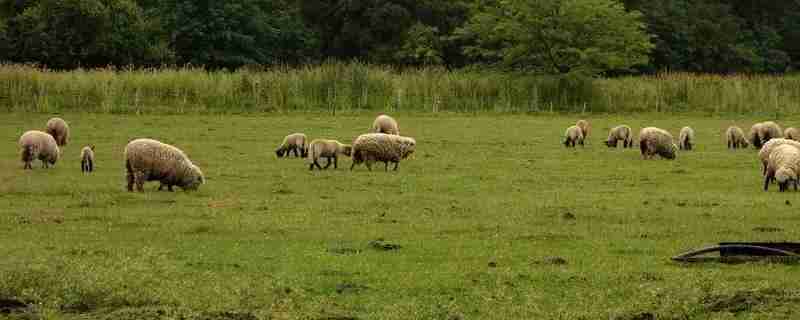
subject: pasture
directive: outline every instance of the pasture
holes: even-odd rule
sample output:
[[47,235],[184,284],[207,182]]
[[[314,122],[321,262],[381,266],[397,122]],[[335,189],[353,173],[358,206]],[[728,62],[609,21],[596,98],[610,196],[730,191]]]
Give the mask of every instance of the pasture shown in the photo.
[[[302,131],[312,138],[332,138],[347,143],[369,128],[374,115],[327,115],[310,113],[287,115],[125,115],[70,113],[59,115],[69,121],[73,138],[54,168],[23,171],[16,144],[22,131],[42,128],[51,114],[6,113],[0,119],[0,258],[0,317],[62,319],[704,319],[795,319],[800,316],[797,266],[766,263],[683,265],[668,260],[678,252],[723,241],[800,240],[800,193],[763,192],[755,149],[727,151],[722,133],[732,123],[747,131],[751,124],[769,119],[659,114],[588,116],[593,129],[584,148],[566,149],[561,143],[563,131],[584,115],[528,115],[395,114],[402,134],[417,138],[415,157],[401,162],[397,172],[368,171],[363,165],[350,172],[350,159],[339,159],[339,170],[309,171],[304,159],[276,158],[274,150],[286,134]],[[203,169],[208,181],[196,192],[156,192],[157,182],[146,183],[144,193],[126,193],[122,150],[129,139],[148,136],[180,147]],[[626,122],[636,133],[645,125],[667,129],[676,137],[681,126],[691,125],[698,135],[695,151],[679,152],[676,160],[642,160],[638,149],[609,149],[602,143],[609,127]],[[78,157],[81,146],[96,144],[96,172],[82,175]],[[795,118],[777,120],[785,126],[800,122]]]

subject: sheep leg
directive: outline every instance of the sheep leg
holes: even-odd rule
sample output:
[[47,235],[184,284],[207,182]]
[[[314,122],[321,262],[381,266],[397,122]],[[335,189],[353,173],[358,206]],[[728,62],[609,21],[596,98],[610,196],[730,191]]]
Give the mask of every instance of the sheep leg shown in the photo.
[[309,170],[312,171],[313,171],[314,167],[314,163],[312,162],[309,166]]
[[338,158],[339,157],[335,156],[333,158],[334,169],[338,169]]
[[143,186],[145,181],[145,177],[143,173],[137,172],[138,173],[134,173],[134,181],[136,185],[136,188],[138,192],[143,192],[144,190]]
[[765,177],[764,186],[764,191],[768,191],[769,181],[770,183],[770,177],[766,176],[768,177]]
[[388,161],[384,161],[385,165],[385,172],[388,172]]
[[398,166],[399,162],[399,161],[395,162],[394,163],[394,167],[393,171],[397,171]]
[[170,192],[174,192],[173,185],[169,184],[167,186],[168,191]]
[[351,165],[350,170],[352,171],[356,165],[355,161],[353,161]]
[[90,160],[88,163],[88,170],[89,172],[93,172],[93,167],[94,169],[93,163],[94,162]]
[[368,162],[365,162],[365,164],[370,172],[371,170],[372,172],[371,166],[372,168],[372,163],[370,161],[366,161]]
[[320,170],[322,170],[322,166],[318,163],[318,159],[314,159],[313,164],[314,165]]
[[329,157],[327,158],[325,159],[327,159],[326,166],[325,165],[324,169],[328,169],[330,166],[332,162],[331,163],[331,158]]

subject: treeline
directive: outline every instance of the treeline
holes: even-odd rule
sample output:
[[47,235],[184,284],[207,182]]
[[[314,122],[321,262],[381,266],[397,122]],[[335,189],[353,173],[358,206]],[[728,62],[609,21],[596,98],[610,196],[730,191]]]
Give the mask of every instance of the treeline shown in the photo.
[[800,1],[724,0],[546,0],[528,1],[506,0],[162,0],[0,0],[0,61],[37,64],[56,69],[115,66],[149,67],[193,65],[213,69],[315,64],[330,59],[400,66],[441,66],[451,69],[488,67],[547,74],[581,73],[610,75],[652,73],[662,70],[719,73],[781,73],[794,70],[800,65]]

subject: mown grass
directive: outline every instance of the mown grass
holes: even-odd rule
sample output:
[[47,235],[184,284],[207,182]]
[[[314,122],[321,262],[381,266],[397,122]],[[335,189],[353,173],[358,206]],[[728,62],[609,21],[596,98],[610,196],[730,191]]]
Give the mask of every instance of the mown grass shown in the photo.
[[[9,113],[0,118],[0,134],[6,141],[0,153],[0,301],[21,303],[25,308],[6,308],[9,317],[60,319],[705,319],[796,319],[799,296],[797,266],[756,263],[733,265],[680,265],[668,258],[689,249],[724,241],[762,241],[795,240],[800,236],[799,194],[762,191],[755,149],[726,151],[722,134],[726,126],[736,123],[744,128],[761,119],[662,115],[590,117],[594,129],[586,148],[566,149],[560,143],[562,130],[577,120],[574,116],[472,116],[448,114],[396,114],[403,134],[415,137],[419,146],[414,158],[401,163],[398,172],[347,170],[350,161],[341,161],[339,170],[309,172],[302,159],[276,159],[273,151],[285,134],[301,130],[310,136],[349,140],[368,129],[373,116],[335,116],[309,113],[284,116],[62,114],[72,127],[73,140],[54,169],[23,171],[17,156],[16,140],[24,130],[43,127],[50,114]],[[205,172],[208,182],[197,192],[156,192],[157,183],[146,185],[146,193],[126,193],[121,149],[134,137],[152,137],[180,146]],[[642,161],[637,149],[609,150],[601,142],[608,128],[623,122],[637,129],[651,124],[676,132],[683,125],[694,126],[699,141],[695,151],[680,153],[675,161]],[[81,175],[78,154],[81,145],[96,144],[97,172]],[[799,119],[778,119],[787,125]]]
[[435,68],[398,70],[390,67],[366,65],[358,63],[327,63],[299,68],[278,67],[266,70],[247,70],[236,72],[207,72],[196,68],[123,70],[102,69],[59,72],[22,65],[0,65],[0,110],[46,112],[87,112],[121,114],[207,114],[324,112],[357,114],[365,110],[404,112],[520,113],[549,111],[617,113],[664,112],[668,113],[701,112],[719,115],[748,113],[776,117],[798,114],[800,97],[800,77],[795,75],[779,76],[729,76],[665,73],[657,75],[610,78],[586,78],[570,76],[540,76]]

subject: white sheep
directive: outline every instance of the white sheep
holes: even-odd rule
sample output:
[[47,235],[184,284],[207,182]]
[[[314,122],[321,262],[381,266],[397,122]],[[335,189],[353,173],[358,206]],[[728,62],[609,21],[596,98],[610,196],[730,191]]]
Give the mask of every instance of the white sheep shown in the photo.
[[81,168],[82,172],[92,172],[94,168],[94,153],[95,145],[87,145],[81,149]]
[[127,172],[127,190],[132,191],[135,183],[138,191],[143,191],[143,184],[147,181],[160,181],[160,185],[158,190],[162,190],[163,186],[167,186],[169,191],[173,191],[172,186],[178,186],[185,190],[195,190],[206,181],[200,168],[193,164],[183,151],[171,145],[151,139],[141,138],[128,143],[124,151],[125,164]]
[[586,120],[580,119],[582,120],[577,121],[576,124],[581,130],[583,137],[583,139],[587,139],[589,135],[589,133],[591,129],[590,123]]
[[42,161],[42,167],[47,168],[53,165],[58,161],[61,152],[54,137],[46,132],[35,130],[30,130],[21,135],[18,144],[20,151],[21,161],[24,162],[24,169],[32,169],[31,162],[38,159]]
[[688,126],[682,128],[679,133],[679,149],[684,150],[692,150],[694,143],[695,137],[694,130]]
[[46,124],[46,132],[54,137],[59,147],[65,146],[69,141],[70,134],[70,130],[68,124],[61,118],[55,117],[48,120]]
[[292,151],[296,157],[306,157],[308,152],[307,148],[308,148],[307,142],[308,142],[306,135],[302,133],[294,133],[286,136],[281,144],[275,152],[278,157],[288,156]]
[[331,159],[333,159],[334,169],[338,169],[338,156],[341,155],[351,156],[352,147],[349,145],[343,144],[336,140],[320,139],[315,139],[309,144],[308,151],[309,170],[313,170],[314,166],[321,170],[324,168],[317,162],[321,158],[326,158],[327,162],[324,169],[327,169],[331,164]]
[[652,159],[656,154],[666,159],[675,159],[678,147],[673,142],[673,138],[671,134],[665,130],[654,127],[647,127],[640,130],[639,137],[639,142],[641,153],[644,159]]
[[798,180],[798,173],[800,173],[800,149],[787,144],[775,146],[769,156],[767,168],[764,178],[764,190],[768,192],[768,187],[771,181],[775,180],[778,184],[781,192],[788,190],[789,183],[794,181],[795,190],[797,190]]
[[576,143],[584,147],[584,136],[581,128],[576,125],[568,127],[564,133],[565,139],[563,143],[566,147],[575,147]]
[[609,130],[609,133],[605,143],[608,147],[612,147],[616,148],[618,145],[618,141],[621,140],[623,141],[623,148],[633,148],[633,136],[632,131],[630,127],[626,125],[619,125]]
[[731,148],[735,149],[740,148],[745,148],[749,146],[749,144],[746,138],[742,129],[737,126],[731,126],[727,128],[725,135],[727,140],[727,144],[729,149]]
[[759,159],[762,164],[762,175],[766,175],[768,163],[770,155],[776,147],[783,145],[789,145],[800,149],[800,142],[783,138],[775,138],[777,139],[772,139],[765,143],[761,148],[758,154]]
[[798,129],[794,127],[789,127],[784,130],[784,138],[796,141],[800,141],[800,129]]
[[378,133],[370,133],[358,136],[354,141],[352,145],[352,160],[351,171],[357,165],[364,163],[370,172],[373,162],[385,162],[385,171],[388,171],[388,162],[394,163],[394,170],[397,170],[399,162],[415,152],[416,144],[415,138]]
[[372,128],[372,132],[377,133],[382,133],[396,135],[400,134],[398,125],[397,121],[393,118],[387,115],[379,115],[373,122]]
[[752,126],[749,133],[749,139],[753,145],[755,149],[760,149],[765,143],[771,139],[776,138],[783,138],[783,133],[779,125],[774,122],[770,121],[765,122],[757,123]]

